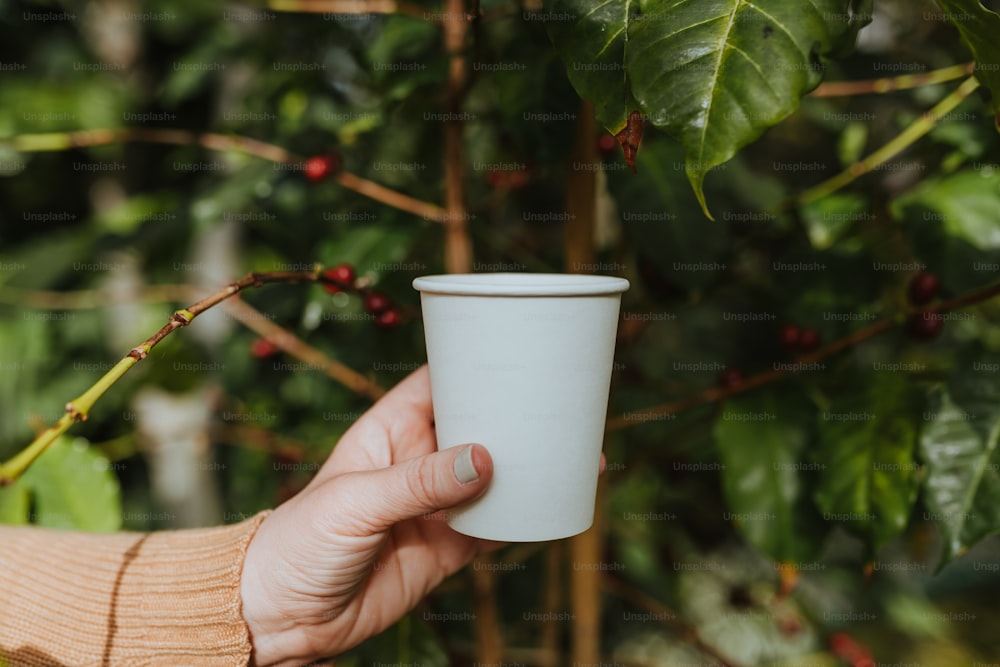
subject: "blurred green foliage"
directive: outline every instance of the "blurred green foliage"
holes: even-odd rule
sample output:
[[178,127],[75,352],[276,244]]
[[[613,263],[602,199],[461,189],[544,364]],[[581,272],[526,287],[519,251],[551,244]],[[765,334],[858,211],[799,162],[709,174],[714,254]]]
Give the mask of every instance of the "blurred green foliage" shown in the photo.
[[[441,227],[265,160],[198,147],[139,143],[20,154],[2,140],[17,135],[124,126],[244,135],[305,155],[338,152],[346,170],[431,203],[443,201],[442,114],[447,63],[438,24],[410,16],[287,14],[241,5],[159,0],[146,3],[0,3],[0,435],[0,461],[12,456],[130,348],[160,327],[177,304],[129,300],[146,286],[223,283],[246,273],[347,262],[403,308],[407,321],[395,331],[375,328],[356,297],[300,286],[273,286],[246,293],[245,300],[332,357],[390,387],[425,358],[413,277],[443,271]],[[949,314],[939,338],[914,340],[902,325],[746,394],[662,418],[636,421],[607,435],[606,562],[614,579],[672,609],[719,653],[742,665],[834,665],[826,638],[841,630],[868,644],[879,661],[958,665],[997,657],[998,548],[1000,311],[991,300]],[[941,121],[928,137],[843,191],[801,208],[793,197],[889,141],[956,86],[943,83],[885,95],[802,99],[797,111],[706,177],[704,191],[716,221],[707,222],[687,180],[685,154],[672,139],[647,126],[632,175],[617,154],[606,156],[598,175],[598,269],[628,277],[610,415],[687,398],[715,387],[722,370],[740,369],[745,376],[799,363],[777,338],[784,324],[813,328],[828,343],[882,318],[905,319],[907,283],[919,269],[937,274],[946,299],[992,285],[1000,268],[1000,144],[986,87]],[[98,402],[94,412],[14,486],[0,492],[0,520],[100,530],[166,528],[136,430],[135,394],[152,386],[183,396],[206,386],[219,387],[210,451],[227,521],[239,520],[294,493],[369,402],[285,355],[259,360],[250,353],[255,335],[221,313],[170,337]],[[562,271],[565,191],[580,103],[537,11],[489,0],[468,50],[471,77],[465,101],[466,195],[477,270]],[[959,32],[932,2],[883,1],[855,52],[827,65],[826,80],[857,80],[943,68],[971,58]],[[469,577],[463,573],[390,631],[358,648],[341,663],[468,664],[475,660]],[[666,665],[707,659],[667,619],[608,589],[600,638],[609,658],[625,665]],[[499,611],[513,659],[527,664],[542,629],[525,611],[540,609],[546,570],[543,548],[502,551],[521,566],[500,575]],[[105,290],[112,296],[55,307],[36,291]],[[801,577],[792,595],[782,598],[776,560],[795,563]],[[981,65],[997,65],[995,43],[980,53]],[[524,184],[506,187],[503,179],[521,171]],[[304,467],[282,466],[291,450]],[[565,649],[571,623],[557,632]]]

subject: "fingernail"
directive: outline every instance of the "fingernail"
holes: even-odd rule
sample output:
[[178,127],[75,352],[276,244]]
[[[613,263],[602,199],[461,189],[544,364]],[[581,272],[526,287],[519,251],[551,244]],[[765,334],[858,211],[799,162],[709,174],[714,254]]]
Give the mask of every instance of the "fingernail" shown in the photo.
[[473,463],[472,454],[473,446],[469,445],[465,449],[454,461],[454,469],[455,475],[459,482],[463,484],[473,482],[479,479],[479,475]]

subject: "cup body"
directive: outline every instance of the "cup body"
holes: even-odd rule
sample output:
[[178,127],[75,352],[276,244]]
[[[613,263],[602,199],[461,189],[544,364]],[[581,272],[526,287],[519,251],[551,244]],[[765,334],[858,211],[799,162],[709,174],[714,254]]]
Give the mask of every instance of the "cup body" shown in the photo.
[[598,470],[606,416],[621,295],[629,286],[626,280],[612,277],[553,274],[496,273],[421,277],[413,282],[421,295],[438,449],[476,442],[488,447],[495,465],[491,485],[483,496],[450,512],[449,525],[458,532],[477,537],[502,541],[539,541],[563,538],[585,531],[593,522]]

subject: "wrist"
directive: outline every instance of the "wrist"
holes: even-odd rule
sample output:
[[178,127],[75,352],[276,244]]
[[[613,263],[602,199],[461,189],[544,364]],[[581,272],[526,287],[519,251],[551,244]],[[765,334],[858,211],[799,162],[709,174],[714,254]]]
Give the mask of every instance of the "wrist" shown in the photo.
[[252,666],[257,667],[289,667],[297,665],[307,665],[314,657],[305,649],[307,643],[302,635],[302,629],[298,619],[289,618],[278,611],[281,607],[270,598],[265,580],[269,570],[268,559],[261,549],[261,542],[257,538],[268,531],[266,521],[251,541],[245,557],[240,582],[243,619],[247,627],[252,648]]
[[243,619],[247,626],[252,650],[252,666],[257,667],[290,667],[309,664],[315,657],[303,648],[306,643],[301,635],[301,629],[292,621],[283,622],[273,614],[267,613],[275,607],[268,603],[255,568],[244,569],[244,576],[241,582],[241,593],[243,600]]

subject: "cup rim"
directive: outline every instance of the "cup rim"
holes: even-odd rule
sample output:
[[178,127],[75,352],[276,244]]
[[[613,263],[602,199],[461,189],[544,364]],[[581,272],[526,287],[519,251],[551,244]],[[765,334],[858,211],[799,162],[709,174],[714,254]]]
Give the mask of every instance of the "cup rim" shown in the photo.
[[619,277],[598,275],[510,272],[450,274],[422,276],[413,280],[412,287],[421,292],[450,295],[493,296],[589,296],[619,294],[630,288],[629,281]]

